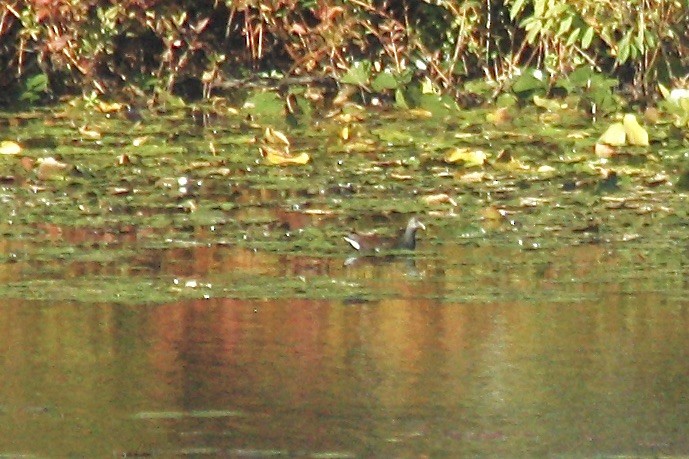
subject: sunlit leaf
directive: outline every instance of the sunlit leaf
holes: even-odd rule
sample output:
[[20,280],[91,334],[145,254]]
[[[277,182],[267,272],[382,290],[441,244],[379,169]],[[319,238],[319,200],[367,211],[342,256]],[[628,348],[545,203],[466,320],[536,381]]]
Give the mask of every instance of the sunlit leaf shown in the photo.
[[435,95],[439,94],[439,91],[437,86],[430,78],[426,77],[421,82],[421,93],[424,94],[435,94]]
[[617,60],[620,64],[626,62],[630,54],[632,46],[630,42],[631,36],[630,32],[626,33],[618,43],[617,56]]
[[601,143],[596,143],[594,149],[595,154],[602,158],[609,158],[617,154],[617,148],[614,147],[607,144]]
[[395,92],[395,105],[399,108],[403,109],[407,109],[409,108],[409,104],[407,102],[404,92],[401,88],[397,88]]
[[445,161],[449,163],[463,162],[466,167],[482,166],[486,161],[487,155],[484,151],[465,147],[463,148],[455,147],[446,153],[445,157]]
[[141,146],[149,139],[149,136],[140,136],[142,137],[137,137],[132,140],[132,145],[136,147]]
[[366,138],[357,138],[356,141],[349,140],[344,147],[344,151],[351,153],[363,153],[375,151],[377,147],[377,144],[374,140]]
[[505,124],[511,121],[512,117],[507,108],[501,107],[493,112],[486,115],[486,120],[492,123],[497,126]]
[[598,142],[612,146],[622,146],[626,144],[626,131],[623,123],[616,122],[612,124],[603,134],[599,139]]
[[85,137],[90,139],[95,140],[101,139],[102,135],[100,132],[88,127],[89,126],[81,126],[78,130],[81,135]]
[[483,219],[500,221],[505,219],[508,213],[503,209],[493,206],[488,206],[488,207],[481,209],[480,213]]
[[116,160],[116,164],[120,166],[128,165],[132,163],[131,158],[128,154],[124,153],[124,154],[119,155]]
[[593,27],[589,26],[584,33],[582,37],[581,44],[582,48],[584,49],[588,49],[592,41],[593,37],[594,31]]
[[574,17],[573,15],[570,15],[560,22],[560,25],[557,33],[556,36],[559,37],[563,35],[570,30]]
[[340,89],[335,97],[332,102],[335,107],[341,106],[350,102],[350,100],[355,93],[359,90],[357,86],[351,85],[341,85]]
[[56,160],[52,157],[47,157],[45,158],[41,158],[37,161],[37,165],[35,171],[38,178],[42,180],[57,179],[64,177],[70,165]]
[[405,181],[410,180],[414,180],[415,178],[416,177],[410,174],[403,174],[395,172],[391,172],[389,175],[390,178],[397,180],[401,180]]
[[278,145],[282,145],[288,147],[290,146],[290,142],[286,135],[282,132],[274,129],[269,126],[265,128],[264,135],[264,141],[269,144]]
[[11,141],[5,140],[0,142],[0,155],[15,155],[20,153],[22,149],[18,143]]
[[303,152],[295,156],[282,151],[267,145],[258,148],[267,165],[303,165],[309,162],[310,157],[307,153]]
[[515,19],[515,18],[523,8],[525,0],[515,0],[512,4],[510,10],[510,19]]
[[628,143],[631,145],[640,146],[649,146],[649,137],[647,132],[638,122],[634,114],[624,114],[623,120],[624,130],[626,134]]
[[124,107],[123,104],[119,103],[109,103],[101,101],[99,101],[97,105],[97,108],[100,112],[105,113],[112,113],[121,111]]
[[554,99],[550,99],[538,96],[539,95],[534,95],[533,99],[536,106],[543,108],[549,111],[556,111],[562,108],[566,108],[566,104],[562,104]]
[[414,109],[409,109],[407,113],[413,117],[416,118],[422,118],[426,119],[428,118],[432,118],[433,114],[431,111],[419,108],[412,108]]
[[575,28],[570,34],[565,44],[566,46],[570,46],[574,44],[577,40],[580,34],[581,30],[580,28]]
[[446,203],[452,206],[457,206],[457,202],[449,195],[445,193],[438,193],[436,194],[426,195],[421,198],[423,202],[424,202],[428,205],[432,206],[440,204],[444,204]]
[[558,123],[561,121],[561,117],[560,113],[557,113],[548,111],[548,112],[541,113],[539,116],[539,121],[544,124],[549,124]]
[[478,183],[486,180],[487,176],[486,172],[480,171],[476,171],[478,172],[474,172],[463,174],[459,179],[460,181],[466,183]]

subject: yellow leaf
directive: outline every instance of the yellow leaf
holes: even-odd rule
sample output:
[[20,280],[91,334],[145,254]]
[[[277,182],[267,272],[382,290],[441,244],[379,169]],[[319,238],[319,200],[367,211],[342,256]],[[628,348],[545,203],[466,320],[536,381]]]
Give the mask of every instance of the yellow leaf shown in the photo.
[[412,180],[416,177],[415,176],[408,174],[403,174],[392,172],[389,176],[390,178],[398,180]]
[[303,152],[295,156],[289,154],[268,146],[263,146],[258,149],[268,165],[303,165],[309,162],[310,157],[307,153]]
[[149,136],[141,136],[143,137],[138,137],[133,139],[132,144],[133,146],[137,147],[142,145],[148,140]]
[[599,139],[598,142],[604,144],[612,146],[624,146],[626,143],[626,137],[625,128],[623,124],[618,122],[611,125],[603,134]]
[[553,167],[549,165],[543,165],[539,167],[538,167],[537,171],[540,173],[551,173],[556,172],[556,169]]
[[596,143],[594,149],[595,153],[600,157],[605,158],[609,158],[617,154],[617,149],[609,145],[601,143]]
[[486,162],[487,154],[481,150],[476,150],[468,148],[461,148],[455,147],[448,151],[445,156],[445,162],[449,163],[462,162],[464,163],[466,167],[481,166]]
[[342,139],[346,141],[349,140],[350,136],[349,126],[346,126],[342,128],[340,135]]
[[0,155],[15,155],[20,153],[22,149],[20,145],[15,142],[11,141],[3,140],[5,141],[0,142]]
[[551,124],[560,122],[561,118],[561,116],[559,113],[555,113],[550,111],[546,112],[539,115],[539,121],[544,124]]
[[495,112],[487,114],[486,117],[487,120],[497,126],[505,124],[511,121],[512,117],[507,108],[501,107],[496,110]]
[[271,144],[281,144],[287,146],[291,145],[289,141],[285,134],[280,131],[275,130],[270,127],[265,128],[264,138],[265,142]]
[[481,209],[480,213],[483,218],[487,220],[504,220],[508,215],[506,210],[493,206],[488,206],[488,207]]
[[623,120],[624,130],[630,145],[643,146],[649,146],[649,137],[647,132],[638,122],[634,114],[625,114]]
[[91,139],[96,140],[100,139],[102,137],[101,133],[92,129],[87,126],[83,126],[78,129],[79,133],[83,136]]
[[430,111],[423,109],[418,108],[408,109],[408,114],[412,116],[411,117],[415,118],[419,118],[426,119],[432,118],[433,114]]
[[56,160],[52,157],[47,157],[45,158],[40,158],[37,162],[37,166],[35,170],[36,174],[39,179],[44,180],[55,178],[62,178],[66,173],[69,165],[65,163]]
[[462,175],[459,179],[461,182],[468,183],[476,183],[481,182],[487,179],[486,173],[482,171],[477,172],[473,172]]
[[561,104],[557,101],[553,99],[549,99],[541,97],[537,95],[534,95],[533,100],[535,105],[539,107],[543,108],[549,111],[556,111],[567,107],[567,104]]
[[109,103],[101,101],[100,101],[97,106],[98,110],[103,113],[109,113],[118,112],[122,110],[123,109],[123,105],[119,103]]
[[457,206],[457,203],[452,197],[445,193],[439,193],[435,194],[427,195],[420,198],[428,205],[436,205],[446,203],[450,204],[452,206]]

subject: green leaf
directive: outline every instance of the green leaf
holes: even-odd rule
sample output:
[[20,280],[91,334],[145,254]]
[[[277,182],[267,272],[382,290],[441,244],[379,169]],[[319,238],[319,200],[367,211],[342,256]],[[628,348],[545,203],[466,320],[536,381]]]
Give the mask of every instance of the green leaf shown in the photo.
[[574,44],[577,40],[582,29],[578,28],[572,31],[568,38],[566,42],[566,46],[570,46]]
[[624,130],[626,134],[628,143],[631,145],[642,146],[649,146],[649,138],[648,133],[638,122],[634,114],[624,114],[623,121]]
[[46,92],[48,88],[48,78],[46,74],[42,73],[30,77],[26,80],[25,85],[25,89],[20,96],[20,100],[24,101],[28,101],[30,103],[34,103],[40,98],[40,94]]
[[404,92],[401,88],[397,88],[395,92],[395,103],[396,107],[403,109],[409,109],[409,105],[406,100],[404,93]]
[[561,109],[561,104],[557,101],[553,99],[549,99],[541,97],[535,94],[533,98],[534,104],[538,107],[543,108],[547,110],[553,112]]
[[584,49],[588,49],[591,44],[593,38],[594,30],[593,28],[589,26],[584,33],[582,37],[581,44],[582,48]]
[[644,49],[644,29],[639,29],[638,32],[634,38],[634,42],[638,50],[643,51]]
[[349,69],[347,73],[341,78],[341,83],[357,85],[362,86],[366,86],[369,81],[372,66],[370,61],[358,61],[353,64]]
[[612,124],[604,133],[599,139],[598,142],[612,146],[622,146],[626,144],[626,134],[624,124],[618,122]]
[[556,35],[557,36],[559,37],[563,35],[569,31],[571,27],[573,20],[574,16],[570,15],[561,22],[560,25],[559,29]]
[[618,63],[622,63],[626,62],[629,57],[631,45],[630,46],[631,35],[627,32],[622,38],[618,44],[618,48],[617,59]]
[[455,101],[447,95],[439,96],[435,94],[422,94],[419,103],[419,107],[432,113],[434,117],[443,117],[449,115],[454,111],[456,112],[458,107]]
[[526,0],[516,0],[512,5],[510,9],[510,19],[514,20],[515,18],[523,8],[524,2]]
[[29,78],[26,82],[26,91],[38,92],[42,92],[47,90],[48,84],[48,78],[46,74],[40,73]]
[[533,69],[527,69],[524,73],[516,78],[512,83],[512,91],[516,93],[521,93],[546,88],[546,83],[535,77]]
[[267,92],[259,92],[249,97],[244,104],[243,109],[255,116],[270,119],[280,119],[284,118],[284,102],[281,97],[274,93],[266,91]]
[[400,86],[394,75],[389,71],[383,71],[377,75],[374,79],[371,84],[372,89],[377,92],[390,89],[396,89]]
[[538,27],[534,27],[530,30],[528,32],[526,38],[528,43],[532,44],[535,43],[537,35],[539,34],[540,30],[540,26]]
[[592,68],[588,66],[580,66],[571,73],[568,78],[572,84],[578,87],[584,87],[588,85],[591,79],[594,72]]

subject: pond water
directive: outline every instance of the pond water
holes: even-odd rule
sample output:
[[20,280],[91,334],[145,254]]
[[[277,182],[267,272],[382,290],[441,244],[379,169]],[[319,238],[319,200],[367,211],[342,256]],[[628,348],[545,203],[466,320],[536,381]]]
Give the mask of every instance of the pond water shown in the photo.
[[[596,158],[591,145],[605,127],[570,115],[568,123],[538,123],[538,113],[526,113],[507,127],[483,126],[483,113],[400,119],[383,111],[350,118],[325,117],[290,127],[268,110],[251,116],[215,107],[211,125],[181,111],[143,115],[149,122],[134,124],[118,116],[54,110],[36,115],[5,114],[0,137],[22,143],[22,152],[2,159],[0,318],[3,380],[0,391],[0,457],[377,457],[676,456],[689,454],[689,321],[686,195],[681,186],[684,155],[680,140],[667,139],[608,161]],[[342,238],[351,227],[393,234],[414,214],[426,224],[414,253],[393,251],[344,263],[353,254]],[[285,167],[264,165],[255,143],[268,125],[286,132],[295,151],[309,152],[310,164]],[[469,145],[486,150],[490,162],[473,167],[443,162],[445,149]],[[42,169],[39,159],[54,157],[66,168]],[[345,140],[344,126],[358,134]]]

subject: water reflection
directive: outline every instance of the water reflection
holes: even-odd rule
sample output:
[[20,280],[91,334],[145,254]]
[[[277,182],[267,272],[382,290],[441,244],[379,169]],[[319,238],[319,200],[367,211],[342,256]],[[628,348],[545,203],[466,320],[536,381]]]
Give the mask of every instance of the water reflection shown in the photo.
[[[518,304],[456,304],[423,298],[424,284],[411,282],[404,297],[353,306],[313,300],[269,301],[218,300],[189,302],[150,307],[6,304],[3,308],[1,346],[4,357],[2,451],[52,455],[57,451],[79,455],[101,456],[111,451],[166,455],[191,450],[231,454],[249,450],[290,454],[350,454],[354,456],[401,457],[465,454],[501,455],[679,453],[688,450],[687,345],[689,325],[685,305],[664,303],[659,294],[610,296],[608,302],[541,305]],[[136,413],[191,413],[195,410],[226,410],[228,415],[136,418]]]
[[497,247],[443,247],[435,259],[421,251],[417,256],[344,266],[341,259],[319,259],[290,255],[271,255],[213,245],[157,251],[157,274],[210,278],[231,275],[238,270],[259,282],[266,274],[307,279],[326,277],[383,294],[320,301],[309,299],[238,300],[229,298],[147,305],[4,302],[0,315],[3,383],[0,387],[0,453],[90,457],[117,455],[329,455],[333,457],[418,457],[571,455],[684,454],[689,450],[689,371],[689,323],[682,279],[658,275],[664,267],[676,272],[676,264],[644,260],[657,270],[637,268],[638,255],[594,246],[563,249],[546,257]]

